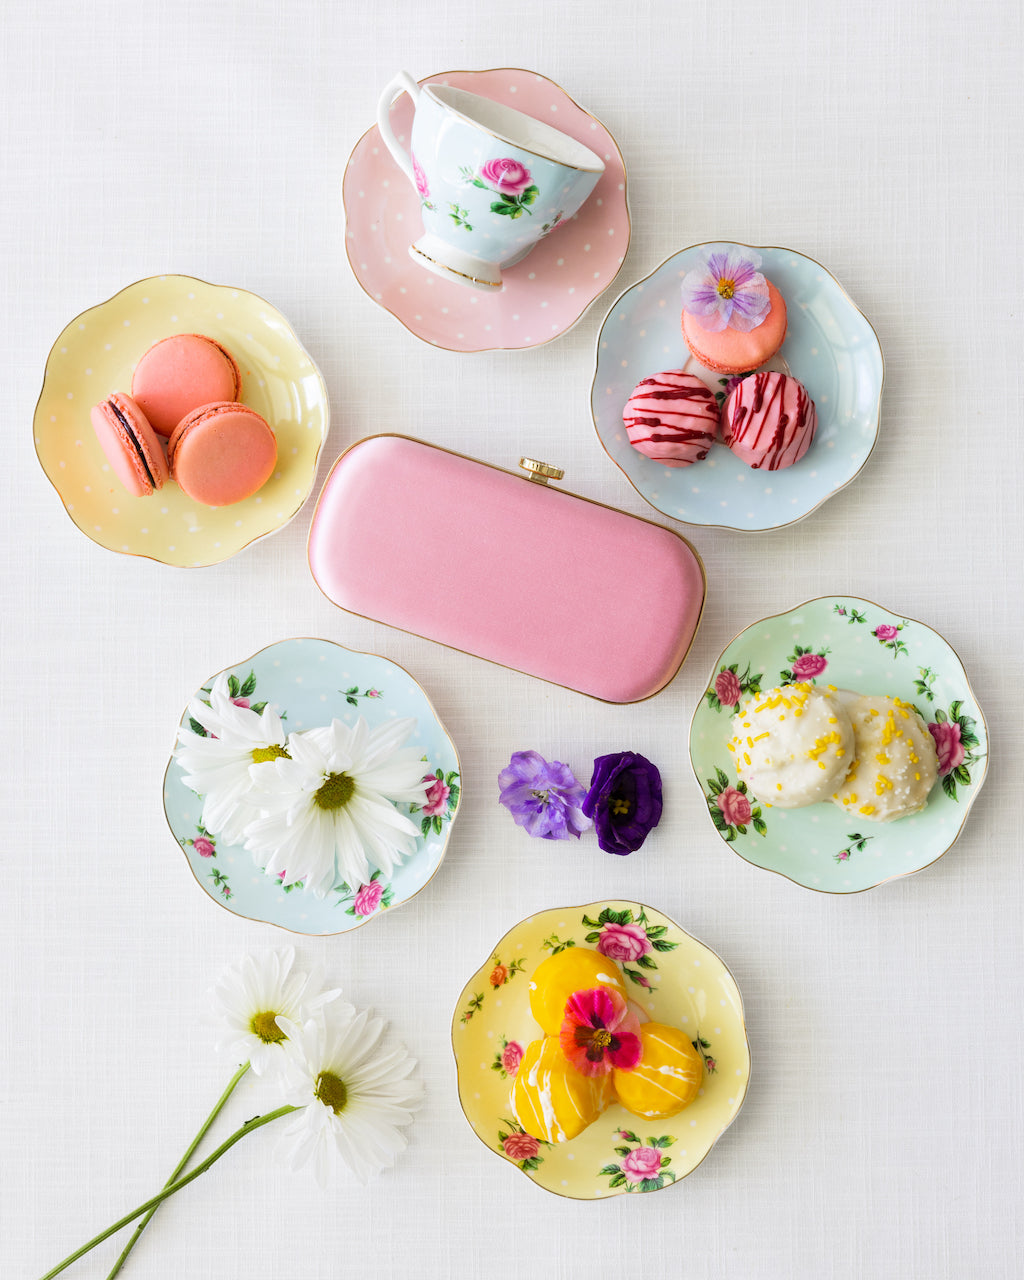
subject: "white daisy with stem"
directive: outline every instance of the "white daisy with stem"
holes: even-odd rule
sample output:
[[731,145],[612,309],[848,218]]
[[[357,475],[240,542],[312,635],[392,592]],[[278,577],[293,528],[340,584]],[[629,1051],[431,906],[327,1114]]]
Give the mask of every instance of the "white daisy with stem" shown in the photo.
[[253,786],[249,801],[263,813],[246,826],[246,847],[269,876],[285,873],[290,881],[304,880],[306,889],[322,899],[340,878],[354,888],[368,880],[374,867],[389,876],[402,859],[414,852],[420,829],[394,806],[402,802],[425,804],[427,787],[420,753],[404,745],[417,723],[414,718],[394,720],[371,730],[361,716],[351,728],[336,718],[329,728],[289,735],[285,749],[268,768],[250,769]]
[[210,833],[238,846],[243,842],[245,826],[260,813],[248,803],[255,784],[251,771],[286,755],[286,733],[280,715],[268,705],[258,712],[235,701],[231,696],[227,675],[221,672],[211,684],[209,704],[198,697],[189,702],[188,715],[206,734],[184,727],[180,728],[174,757],[184,772],[184,784],[203,797],[202,825]]
[[[162,1190],[61,1261],[41,1279],[51,1280],[83,1255],[137,1219],[141,1221],[107,1277],[113,1280],[159,1205],[203,1174],[243,1137],[285,1116],[295,1117],[282,1142],[293,1169],[313,1157],[318,1182],[325,1181],[331,1155],[336,1155],[360,1180],[391,1165],[407,1142],[401,1130],[411,1123],[423,1100],[423,1088],[413,1077],[417,1065],[404,1048],[380,1049],[385,1023],[344,1003],[333,1003],[338,991],[312,995],[305,975],[291,974],[291,955],[279,952],[263,962],[244,961],[218,983],[217,1002],[230,1007],[231,1036],[237,1036],[239,1020],[249,1011],[249,1043],[268,1044],[266,1014],[273,1014],[281,1040],[268,1039],[277,1052],[270,1060],[283,1070],[267,1072],[264,1078],[277,1083],[285,1102],[246,1121],[188,1174],[182,1171],[249,1065],[243,1063]],[[297,1013],[303,1001],[297,999],[300,985],[312,1006],[313,1017],[291,1019],[273,1007],[289,1001]]]

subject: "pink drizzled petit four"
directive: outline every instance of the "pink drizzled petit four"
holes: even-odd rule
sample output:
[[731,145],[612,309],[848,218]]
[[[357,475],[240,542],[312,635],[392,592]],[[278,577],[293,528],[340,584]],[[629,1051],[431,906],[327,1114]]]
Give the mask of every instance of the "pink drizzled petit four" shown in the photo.
[[717,436],[719,420],[719,408],[713,392],[696,377],[673,369],[644,379],[635,388],[623,411],[623,419],[630,443],[643,455],[668,467],[684,467],[704,459]]
[[724,443],[751,468],[773,471],[792,466],[804,456],[813,441],[817,425],[816,409],[805,388],[797,379],[777,372],[761,371],[750,375],[733,388],[723,406],[721,424]]

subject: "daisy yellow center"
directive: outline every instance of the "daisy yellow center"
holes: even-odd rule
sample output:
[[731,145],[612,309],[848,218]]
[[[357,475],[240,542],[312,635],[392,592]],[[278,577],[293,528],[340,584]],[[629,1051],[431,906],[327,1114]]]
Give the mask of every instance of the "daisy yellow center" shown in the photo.
[[720,278],[716,286],[716,290],[720,297],[727,300],[733,299],[735,291],[735,280],[728,278]]
[[276,744],[272,744],[267,746],[253,749],[251,753],[252,759],[254,763],[258,763],[271,762],[277,759],[282,758],[289,759],[290,757],[286,749]]
[[287,1039],[285,1034],[276,1023],[276,1014],[272,1011],[262,1011],[254,1014],[250,1021],[250,1032],[265,1044],[279,1044]]
[[318,1075],[315,1087],[315,1097],[332,1110],[336,1115],[341,1113],[347,1103],[348,1091],[346,1086],[340,1078],[332,1072],[324,1071]]
[[613,816],[622,816],[628,814],[630,810],[630,805],[628,800],[616,798],[611,801],[610,809]]
[[355,782],[345,772],[328,774],[319,788],[315,793],[313,798],[314,802],[319,808],[331,811],[344,807],[352,798],[355,788]]

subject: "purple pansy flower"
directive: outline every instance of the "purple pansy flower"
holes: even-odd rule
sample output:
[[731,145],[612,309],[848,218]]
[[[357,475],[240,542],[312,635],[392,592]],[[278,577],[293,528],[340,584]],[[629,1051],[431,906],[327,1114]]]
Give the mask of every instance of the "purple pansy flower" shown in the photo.
[[702,259],[699,265],[688,272],[682,282],[683,309],[695,318],[704,330],[717,332],[729,327],[746,333],[761,324],[768,312],[770,305],[767,281],[760,271],[761,258],[756,252],[735,247],[712,251]]
[[530,836],[548,839],[566,839],[571,835],[577,838],[592,825],[581,809],[586,792],[568,766],[559,762],[548,763],[535,750],[514,752],[509,765],[499,773],[500,801],[512,814],[517,824],[525,828]]
[[638,753],[626,751],[596,758],[590,788],[582,805],[585,816],[594,819],[600,848],[606,852],[623,856],[640,848],[649,833],[661,820],[663,805],[660,772],[654,764]]

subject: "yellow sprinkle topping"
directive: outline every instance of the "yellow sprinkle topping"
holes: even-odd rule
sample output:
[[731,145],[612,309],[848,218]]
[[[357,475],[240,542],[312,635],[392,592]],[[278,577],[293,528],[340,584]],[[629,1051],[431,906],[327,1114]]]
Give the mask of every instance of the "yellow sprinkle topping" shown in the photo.
[[837,717],[833,716],[828,718],[828,724],[835,724],[838,722]]
[[823,770],[827,768],[825,762],[819,760],[818,763],[818,767]]
[[875,806],[868,804],[861,807],[859,812],[867,817],[875,812]]
[[749,755],[744,751],[744,760],[748,767],[751,763],[751,759]]
[[884,765],[890,763],[890,758],[883,752],[878,752],[875,757],[877,762]]
[[777,791],[782,791],[783,787],[782,783],[777,783],[776,786]]
[[880,795],[887,791],[893,790],[892,782],[884,775],[880,773],[876,776],[875,785],[875,794]]

